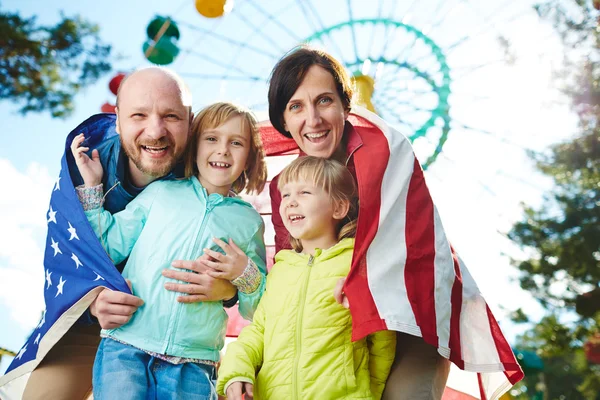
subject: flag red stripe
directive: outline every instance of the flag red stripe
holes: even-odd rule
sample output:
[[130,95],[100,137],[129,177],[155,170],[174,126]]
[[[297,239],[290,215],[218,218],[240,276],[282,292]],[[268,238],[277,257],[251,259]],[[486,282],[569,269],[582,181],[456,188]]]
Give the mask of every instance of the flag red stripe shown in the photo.
[[463,284],[459,261],[454,249],[451,247],[455,276],[451,296],[451,309],[450,332],[449,346],[450,348],[450,360],[456,364],[459,368],[464,369],[464,361],[462,358],[462,352],[460,336],[460,319],[462,307],[462,302]]
[[357,340],[376,331],[387,329],[385,322],[381,319],[369,287],[367,269],[367,251],[378,230],[381,204],[381,182],[384,175],[389,157],[389,146],[385,137],[379,130],[372,128],[361,128],[361,136],[366,144],[354,152],[353,156],[355,162],[360,202],[355,246],[351,270],[346,281],[345,291],[352,306],[350,310],[353,318],[353,325],[352,340]]
[[486,310],[493,338],[500,360],[505,368],[504,373],[510,383],[514,385],[524,377],[524,374],[520,366],[516,361],[511,348],[501,331],[499,326],[490,309],[486,303]]
[[417,323],[420,328],[423,339],[427,342],[437,347],[438,343],[435,302],[435,238],[434,205],[425,182],[422,170],[416,158],[410,183],[406,203],[406,247],[407,255],[404,273],[407,294]]
[[485,392],[481,373],[477,373],[478,382],[480,391],[480,400],[487,400],[487,397]]

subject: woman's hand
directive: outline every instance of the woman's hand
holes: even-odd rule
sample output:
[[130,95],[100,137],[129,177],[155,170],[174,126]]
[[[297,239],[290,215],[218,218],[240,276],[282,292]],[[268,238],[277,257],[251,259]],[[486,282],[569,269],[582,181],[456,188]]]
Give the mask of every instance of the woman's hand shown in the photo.
[[338,281],[334,290],[334,297],[337,303],[341,304],[344,307],[348,309],[350,307],[348,298],[347,297],[344,293],[343,291],[343,287],[345,282],[345,278],[340,278]]
[[83,179],[85,187],[93,187],[98,185],[101,183],[103,174],[103,168],[100,162],[98,150],[94,149],[92,152],[92,159],[85,152],[89,151],[89,147],[81,147],[85,139],[83,132],[73,139],[71,146],[71,148],[76,164]]
[[205,273],[217,279],[225,279],[231,281],[239,277],[244,271],[248,263],[248,258],[244,252],[234,243],[232,239],[229,239],[229,244],[217,238],[213,238],[213,241],[226,253],[224,254],[208,249],[204,249],[204,253],[212,258],[212,260],[203,261],[206,266],[210,268]]
[[[240,381],[230,384],[226,391],[227,400],[236,400],[253,399],[253,384],[245,382],[238,382]],[[245,397],[242,397],[243,393],[245,393]]]

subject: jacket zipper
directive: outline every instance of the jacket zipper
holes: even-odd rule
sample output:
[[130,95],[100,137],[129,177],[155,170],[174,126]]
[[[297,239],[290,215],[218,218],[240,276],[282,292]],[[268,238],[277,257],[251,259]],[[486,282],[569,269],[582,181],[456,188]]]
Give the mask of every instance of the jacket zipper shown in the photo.
[[[175,316],[173,318],[173,322],[169,326],[167,334],[167,338],[164,353],[166,355],[172,346],[173,335],[174,329],[177,325],[179,319],[179,315],[182,309],[185,304],[174,301],[174,307],[176,310]],[[210,210],[207,202],[205,214],[202,220],[200,227],[197,232],[192,243],[194,244],[197,243],[199,235],[204,231],[208,216],[212,208]],[[192,251],[193,253],[193,246]]]
[[314,256],[310,255],[307,266],[309,267],[308,272],[304,280],[301,292],[301,297],[299,304],[301,308],[298,310],[296,328],[296,352],[293,370],[293,381],[292,379],[293,389],[292,393],[295,393],[295,399],[301,399],[300,388],[298,382],[298,366],[300,358],[302,325],[307,288],[311,273],[314,260]]

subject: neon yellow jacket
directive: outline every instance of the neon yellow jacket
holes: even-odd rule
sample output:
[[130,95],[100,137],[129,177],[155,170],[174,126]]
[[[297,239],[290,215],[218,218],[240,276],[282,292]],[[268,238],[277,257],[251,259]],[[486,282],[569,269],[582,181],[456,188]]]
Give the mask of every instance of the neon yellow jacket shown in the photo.
[[255,400],[295,399],[299,400],[322,399],[380,399],[394,358],[395,350],[395,332],[382,331],[356,342],[351,342],[351,316],[349,311],[335,301],[333,294],[336,283],[349,272],[355,239],[344,239],[327,250],[317,249],[314,256],[287,250],[280,251],[276,256],[276,262],[267,278],[267,287],[254,316],[252,324],[243,329],[237,341],[229,345],[218,374],[217,392],[223,396],[228,385],[236,381],[253,383]]

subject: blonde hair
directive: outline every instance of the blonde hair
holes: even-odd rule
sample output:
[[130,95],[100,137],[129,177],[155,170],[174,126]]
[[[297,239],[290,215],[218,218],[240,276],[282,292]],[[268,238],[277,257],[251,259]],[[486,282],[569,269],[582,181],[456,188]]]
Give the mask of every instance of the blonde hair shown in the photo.
[[[357,188],[353,177],[347,168],[336,160],[320,158],[312,156],[304,156],[298,158],[288,165],[279,175],[278,188],[281,191],[284,185],[290,182],[304,181],[313,183],[316,187],[320,187],[330,196],[332,203],[347,201],[349,205],[348,213],[338,226],[338,240],[354,237],[356,233],[358,211],[357,202]],[[302,246],[299,240],[290,236],[290,242],[294,250],[298,251],[302,251]]]
[[208,129],[214,129],[236,116],[242,116],[242,130],[248,129],[250,133],[250,147],[247,162],[247,167],[232,185],[231,189],[236,193],[241,193],[244,189],[249,193],[254,192],[259,193],[263,190],[267,176],[267,171],[264,159],[264,152],[256,118],[250,110],[234,104],[226,102],[218,102],[204,108],[194,117],[191,127],[191,136],[184,159],[185,177],[190,177],[198,174],[198,170],[196,162],[199,138],[204,131]]

